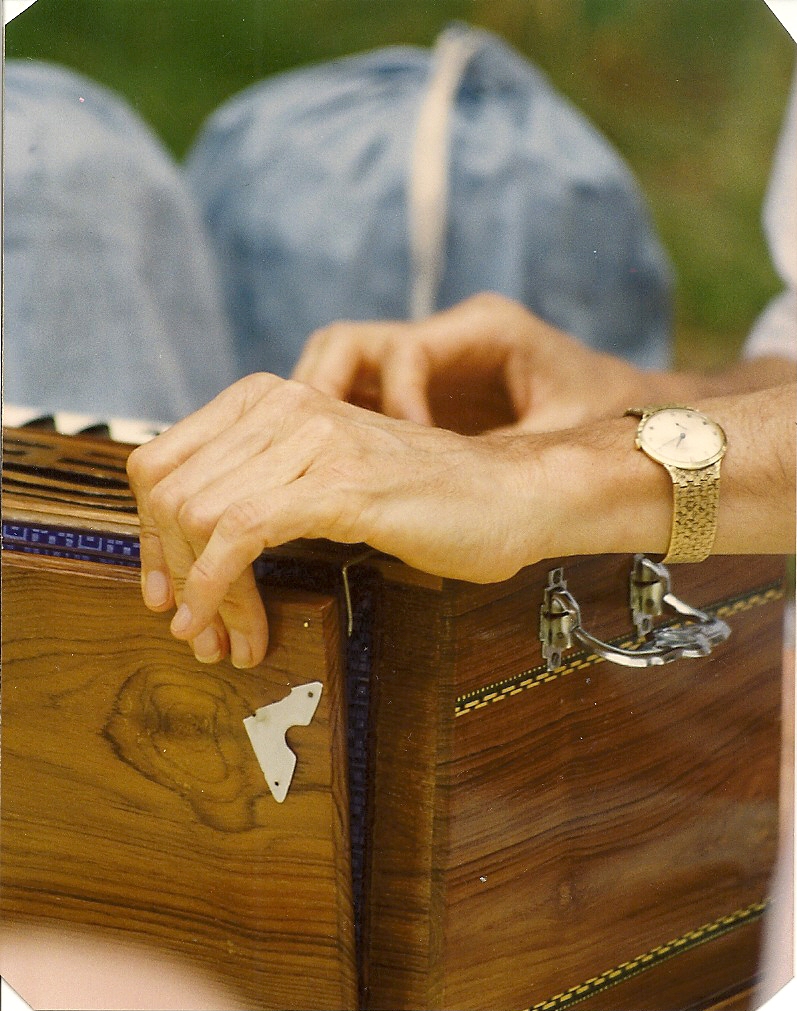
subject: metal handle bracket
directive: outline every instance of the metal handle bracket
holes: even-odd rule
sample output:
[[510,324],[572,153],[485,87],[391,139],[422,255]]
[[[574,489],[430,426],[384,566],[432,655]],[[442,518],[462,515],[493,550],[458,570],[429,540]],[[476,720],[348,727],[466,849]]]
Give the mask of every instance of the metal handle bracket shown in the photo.
[[[728,638],[731,630],[724,621],[683,602],[671,592],[669,572],[666,567],[641,555],[636,555],[630,578],[629,602],[634,630],[631,637],[640,644],[630,649],[602,641],[583,628],[579,603],[567,588],[563,568],[551,569],[540,612],[540,635],[543,657],[550,672],[562,666],[562,654],[573,646],[573,639],[594,654],[619,665],[638,668],[662,665],[679,659],[703,657]],[[666,605],[685,621],[654,628],[653,619],[663,613]]]

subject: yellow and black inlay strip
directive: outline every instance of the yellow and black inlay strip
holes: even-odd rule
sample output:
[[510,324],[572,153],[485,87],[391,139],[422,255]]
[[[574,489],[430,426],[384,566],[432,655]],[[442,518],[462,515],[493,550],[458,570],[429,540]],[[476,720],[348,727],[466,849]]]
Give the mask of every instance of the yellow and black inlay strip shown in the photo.
[[[517,675],[478,688],[457,698],[455,706],[455,716],[459,717],[484,708],[494,703],[523,693],[529,689],[554,681],[573,672],[606,662],[602,657],[583,650],[572,653],[567,662],[552,672],[544,664],[528,669]],[[781,583],[776,583],[753,590],[747,593],[732,597],[704,608],[706,612],[725,619],[741,612],[782,599],[785,592]],[[618,637],[608,642],[612,646],[628,649],[634,645],[634,639]],[[661,627],[674,627],[682,622],[677,618],[668,623],[663,623]]]
[[785,590],[782,584],[777,583],[750,593],[728,599],[718,604],[705,608],[707,613],[714,614],[720,618],[725,619],[743,611],[783,599],[785,595]]
[[765,900],[751,905],[703,925],[594,977],[533,1006],[527,1011],[563,1011],[608,989],[621,984],[629,979],[653,968],[663,962],[703,944],[712,941],[759,919],[765,911],[769,903]]

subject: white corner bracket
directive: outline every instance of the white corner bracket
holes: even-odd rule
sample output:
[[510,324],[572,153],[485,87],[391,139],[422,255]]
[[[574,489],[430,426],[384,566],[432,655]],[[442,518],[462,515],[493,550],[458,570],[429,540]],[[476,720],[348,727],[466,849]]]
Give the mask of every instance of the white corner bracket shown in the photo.
[[290,694],[277,702],[259,708],[254,715],[242,720],[272,795],[278,803],[284,802],[292,781],[297,761],[296,756],[286,742],[286,733],[291,727],[309,725],[317,709],[323,688],[322,682],[315,681],[292,688]]

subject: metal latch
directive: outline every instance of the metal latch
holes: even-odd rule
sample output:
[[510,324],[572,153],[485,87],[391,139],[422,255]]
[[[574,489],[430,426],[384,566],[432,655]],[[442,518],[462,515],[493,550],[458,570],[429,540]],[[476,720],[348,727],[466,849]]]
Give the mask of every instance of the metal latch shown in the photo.
[[[562,568],[551,569],[540,612],[540,637],[543,657],[550,672],[562,666],[562,654],[572,647],[574,638],[582,646],[606,660],[623,666],[647,667],[665,664],[683,658],[703,657],[709,655],[714,647],[728,639],[731,629],[722,619],[686,605],[671,592],[670,575],[666,567],[641,555],[636,555],[630,576],[629,602],[634,630],[633,639],[639,643],[631,649],[604,642],[582,628],[579,604],[568,589]],[[664,613],[665,605],[685,620],[681,623],[655,628],[652,620]]]

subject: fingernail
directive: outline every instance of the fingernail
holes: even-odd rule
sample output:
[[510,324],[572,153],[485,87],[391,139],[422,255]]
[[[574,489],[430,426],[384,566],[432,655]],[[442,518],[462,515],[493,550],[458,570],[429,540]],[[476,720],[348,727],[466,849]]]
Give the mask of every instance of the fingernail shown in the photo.
[[192,645],[196,659],[200,662],[205,663],[213,663],[221,659],[221,649],[218,635],[213,627],[208,627],[194,639]]
[[163,572],[156,570],[148,573],[145,580],[144,589],[144,596],[146,604],[151,607],[158,607],[163,605],[169,600],[170,586],[167,576]]
[[252,656],[248,640],[243,633],[233,630],[229,630],[230,648],[231,654],[230,658],[233,666],[240,669],[247,668],[251,665]]
[[192,619],[191,611],[185,603],[181,603],[174,616],[171,623],[171,631],[176,634],[182,633],[190,626]]

